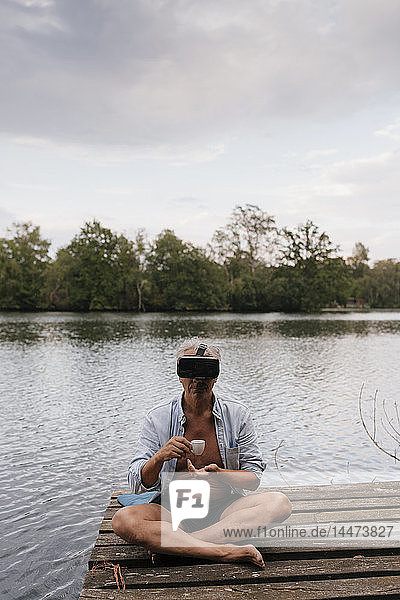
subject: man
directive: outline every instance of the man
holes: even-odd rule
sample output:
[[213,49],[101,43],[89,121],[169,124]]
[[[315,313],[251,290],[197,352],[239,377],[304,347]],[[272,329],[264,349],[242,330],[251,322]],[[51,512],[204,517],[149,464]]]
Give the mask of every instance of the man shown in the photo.
[[[237,546],[227,543],[226,531],[230,528],[256,528],[285,520],[291,513],[291,501],[283,494],[276,491],[245,495],[243,490],[256,490],[260,483],[264,465],[249,411],[243,404],[215,396],[212,390],[219,374],[220,352],[216,346],[207,345],[196,338],[183,343],[177,354],[179,378],[184,390],[182,395],[151,410],[146,417],[135,457],[129,467],[128,479],[134,492],[139,493],[160,490],[161,483],[160,474],[181,472],[190,477],[210,480],[210,514],[203,519],[183,521],[175,532],[171,527],[171,514],[160,502],[159,496],[150,503],[122,508],[114,516],[112,523],[115,533],[130,543],[140,544],[152,551],[185,555],[223,562],[249,561],[264,568],[263,555],[252,545]],[[199,456],[192,453],[191,440],[205,439],[205,451]]]

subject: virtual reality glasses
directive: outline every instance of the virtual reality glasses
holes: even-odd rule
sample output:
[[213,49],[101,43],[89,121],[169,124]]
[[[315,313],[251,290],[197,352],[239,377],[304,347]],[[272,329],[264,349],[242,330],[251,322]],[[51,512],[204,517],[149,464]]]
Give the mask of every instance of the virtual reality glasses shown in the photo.
[[211,378],[213,379],[218,377],[220,370],[219,360],[216,358],[203,356],[207,346],[201,344],[198,349],[196,355],[189,355],[180,357],[177,362],[177,373],[180,378]]

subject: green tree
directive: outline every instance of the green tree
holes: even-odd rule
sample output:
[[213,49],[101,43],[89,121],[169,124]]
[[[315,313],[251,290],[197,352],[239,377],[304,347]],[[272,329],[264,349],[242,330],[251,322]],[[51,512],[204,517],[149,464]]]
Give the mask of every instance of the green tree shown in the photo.
[[330,257],[340,249],[332,243],[327,233],[324,232],[320,233],[318,227],[311,220],[307,220],[304,225],[300,225],[293,231],[283,227],[283,242],[281,250],[280,262],[290,266],[301,266],[306,267],[321,262]]
[[257,206],[247,204],[235,208],[226,227],[216,230],[212,238],[209,248],[210,256],[224,268],[229,284],[229,304],[235,310],[241,311],[266,310],[268,305],[265,293],[267,283],[270,278],[270,271],[267,267],[274,261],[277,247],[277,230],[274,218]]
[[158,235],[151,247],[147,260],[148,274],[151,284],[151,290],[149,303],[152,310],[220,310],[226,308],[226,297],[227,289],[223,271],[221,267],[207,257],[205,251],[179,239],[172,230],[167,229]]
[[49,275],[49,284],[48,291],[50,300],[54,307],[64,309],[84,311],[99,310],[135,310],[137,306],[137,279],[140,267],[135,244],[122,235],[118,235],[95,220],[84,224],[79,234],[75,236],[68,246],[59,250]]
[[394,259],[387,259],[375,262],[373,268],[370,270],[368,280],[364,282],[366,292],[366,296],[371,307],[378,308],[400,308],[400,263]]
[[149,251],[149,245],[147,241],[144,229],[138,229],[135,240],[137,267],[135,274],[135,280],[137,295],[137,311],[145,311],[144,297],[149,289],[149,281],[147,271],[147,259]]
[[271,286],[273,274],[275,269],[260,263],[254,267],[253,272],[243,269],[242,272],[234,281],[230,291],[230,301],[231,307],[234,311],[245,312],[266,312],[271,310],[271,304],[272,300],[271,293]]
[[347,263],[352,281],[351,288],[348,295],[357,299],[367,299],[368,295],[368,289],[370,277],[370,268],[368,264],[369,258],[369,249],[359,241],[355,245],[351,256],[347,258],[346,263]]
[[356,242],[352,252],[352,256],[348,257],[346,261],[350,268],[352,272],[352,276],[355,278],[360,278],[365,274],[368,269],[369,253],[369,249],[365,245],[360,242]]
[[246,264],[252,272],[259,263],[268,264],[273,261],[273,256],[276,249],[277,231],[274,218],[256,205],[247,204],[243,206],[236,206],[232,213],[230,220],[225,228],[216,230],[211,241],[210,250],[214,259],[221,264],[229,265],[238,261]]
[[277,298],[280,297],[285,310],[310,312],[331,305],[344,303],[350,288],[350,280],[346,265],[342,258],[333,256],[339,251],[325,232],[321,233],[316,225],[309,220],[303,225],[298,226],[295,230],[283,229],[282,234],[281,267],[277,269],[275,276],[276,290],[273,304],[277,302]]
[[34,310],[44,307],[42,298],[45,276],[51,259],[48,253],[51,243],[40,236],[40,226],[35,226],[30,222],[14,224],[14,236],[10,239],[0,238],[0,309]]

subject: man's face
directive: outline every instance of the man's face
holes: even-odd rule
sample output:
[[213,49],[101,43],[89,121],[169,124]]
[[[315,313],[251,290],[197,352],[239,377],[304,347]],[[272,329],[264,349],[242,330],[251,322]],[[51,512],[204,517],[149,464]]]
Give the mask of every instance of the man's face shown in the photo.
[[[214,385],[217,380],[216,378],[179,378],[185,392],[185,395],[200,396],[205,394],[206,395],[210,394]],[[184,351],[184,355],[196,355],[195,349],[189,349]]]

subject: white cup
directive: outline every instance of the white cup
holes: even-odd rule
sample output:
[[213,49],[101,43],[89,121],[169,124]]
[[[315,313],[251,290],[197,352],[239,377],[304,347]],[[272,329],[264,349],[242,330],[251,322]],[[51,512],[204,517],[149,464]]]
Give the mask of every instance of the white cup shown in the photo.
[[192,440],[191,443],[192,447],[192,451],[194,455],[200,455],[204,452],[205,446],[205,440],[197,439],[199,440]]

